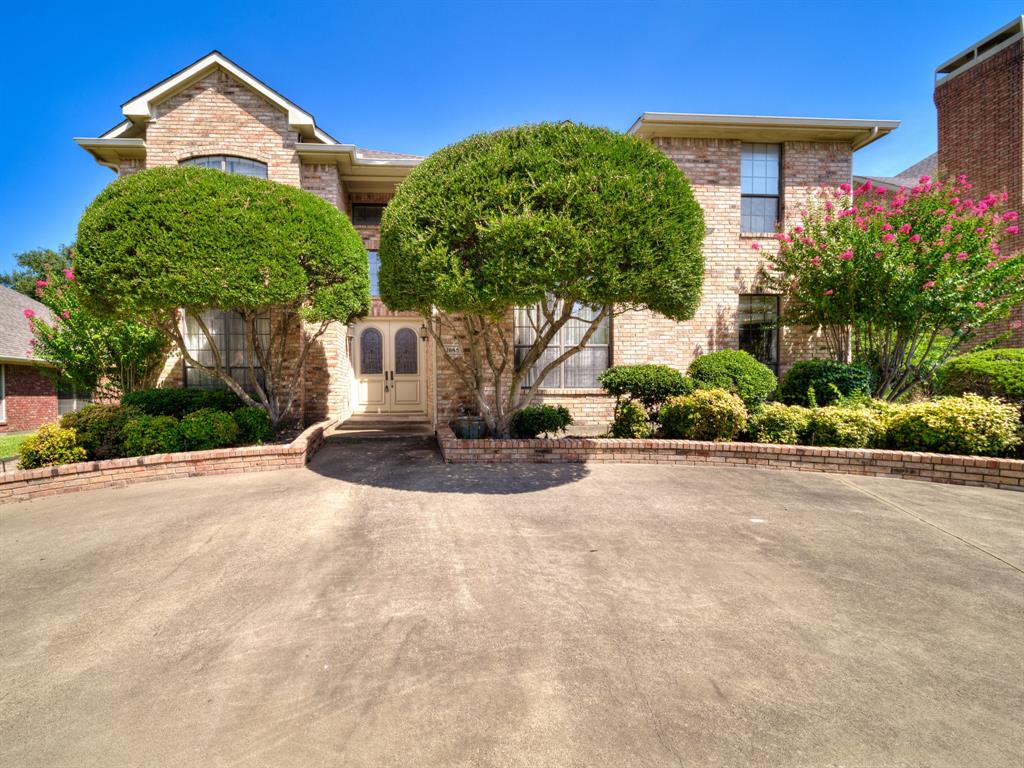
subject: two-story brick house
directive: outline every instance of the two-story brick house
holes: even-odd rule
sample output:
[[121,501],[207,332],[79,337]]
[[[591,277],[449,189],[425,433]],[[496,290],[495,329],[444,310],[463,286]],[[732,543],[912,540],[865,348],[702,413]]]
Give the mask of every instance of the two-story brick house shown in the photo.
[[[646,311],[618,314],[588,347],[545,381],[541,400],[568,404],[580,423],[599,423],[611,417],[611,401],[597,388],[596,375],[610,364],[656,362],[685,369],[697,355],[725,348],[745,348],[781,372],[796,359],[824,354],[824,345],[812,332],[774,328],[780,297],[763,293],[756,278],[761,261],[771,258],[771,247],[755,252],[750,245],[798,216],[809,195],[821,185],[836,186],[851,179],[853,152],[897,128],[896,121],[644,113],[629,130],[664,151],[688,177],[706,217],[706,273],[702,303],[694,319],[682,324]],[[191,163],[261,177],[309,190],[335,205],[350,217],[369,252],[371,275],[375,274],[381,210],[420,157],[361,148],[335,140],[305,111],[215,51],[123,104],[124,121],[100,137],[75,139],[100,162],[121,176],[155,166]],[[322,349],[299,382],[304,420],[343,418],[353,413],[393,413],[445,423],[467,396],[425,330],[425,317],[389,311],[376,297],[370,316],[348,327],[337,323],[323,336]],[[244,348],[228,317],[211,312],[209,318],[239,369],[244,369]],[[207,383],[176,360],[170,362],[163,378],[167,385],[195,386]]]

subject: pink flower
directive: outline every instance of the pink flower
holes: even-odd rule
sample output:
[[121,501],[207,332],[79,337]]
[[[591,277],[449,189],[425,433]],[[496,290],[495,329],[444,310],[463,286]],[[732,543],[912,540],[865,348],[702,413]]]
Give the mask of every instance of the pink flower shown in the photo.
[[36,314],[34,310],[28,308],[24,310],[23,314],[25,318],[31,320]]
[[29,343],[33,348],[36,346],[37,346],[37,340],[33,338],[33,339],[30,340]]
[[969,257],[967,253],[962,251],[958,253],[957,252],[956,259],[959,261],[967,260]]
[[1013,235],[1017,234],[1020,230],[1018,225],[1011,225],[1006,228],[1006,233]]
[[990,270],[991,269],[995,268],[1001,262],[998,260],[993,260],[985,265],[985,268]]
[[811,264],[814,266],[819,266],[821,262],[821,260],[820,256],[816,255],[811,259]]
[[946,215],[946,210],[942,208],[941,208],[934,210],[933,214],[937,216],[942,216]]
[[798,234],[803,233],[804,230],[802,226],[798,225],[794,227],[794,232]]
[[893,242],[897,239],[896,236],[890,233],[882,234],[883,241],[889,242]]
[[45,280],[37,280],[35,284],[37,288],[44,288],[48,286],[48,282]]
[[922,289],[927,290],[935,286],[936,282],[933,280],[927,280],[922,285]]
[[909,239],[912,243],[917,243],[921,241],[921,236],[917,234],[913,234]]
[[931,182],[931,177],[927,175],[922,175],[919,179],[919,183],[923,185],[928,184]]
[[1006,221],[1013,221],[1018,219],[1018,213],[1015,211],[1008,211],[1002,214],[1002,219]]
[[882,253],[880,252],[876,252],[875,251],[874,256],[877,259],[881,259],[882,257]]
[[839,189],[844,193],[849,193],[851,190],[851,185],[848,183],[844,183],[840,184]]
[[75,276],[71,268],[64,268],[63,273],[65,278],[70,281],[75,281]]
[[983,234],[985,231],[984,227],[978,227],[974,231],[978,234]]
[[957,183],[958,183],[962,185],[966,183],[967,183],[967,177],[965,174],[961,174],[957,176]]
[[883,196],[886,194],[886,190],[882,187],[876,187],[874,192],[878,195]]
[[827,289],[824,293],[825,296],[832,296],[834,293],[833,289]]
[[756,251],[761,249],[760,243],[754,242],[752,243],[751,244],[751,248]]
[[768,270],[772,270],[776,269],[776,265],[773,263],[768,263],[767,262],[766,267]]
[[946,261],[947,261],[951,258],[951,254],[948,252],[946,252],[943,256],[943,260]]
[[904,224],[900,227],[898,231],[903,234],[907,234],[910,233],[912,228],[910,224]]
[[981,301],[977,301],[976,303],[975,301],[975,306],[981,309],[982,309],[986,308],[987,304],[985,302]]
[[846,250],[838,256],[838,258],[845,261],[849,261],[853,259],[854,255],[853,250]]
[[70,318],[70,314],[71,314],[69,310],[65,309],[66,310],[63,310],[61,314],[62,318],[66,320]]
[[886,223],[882,225],[882,229],[886,231],[891,231],[893,228],[891,224],[887,223]]
[[1011,328],[1016,329],[1021,329],[1024,325],[1024,321],[1020,320],[1015,320],[1010,323]]

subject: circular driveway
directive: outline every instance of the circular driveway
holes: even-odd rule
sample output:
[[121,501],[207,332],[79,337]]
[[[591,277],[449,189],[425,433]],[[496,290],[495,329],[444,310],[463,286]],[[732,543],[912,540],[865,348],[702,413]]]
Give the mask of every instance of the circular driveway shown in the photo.
[[427,439],[332,441],[302,470],[178,480],[64,496],[0,508],[0,764],[15,766],[661,766],[1009,766],[1024,761],[1024,495],[884,479],[745,469],[621,465],[445,466]]

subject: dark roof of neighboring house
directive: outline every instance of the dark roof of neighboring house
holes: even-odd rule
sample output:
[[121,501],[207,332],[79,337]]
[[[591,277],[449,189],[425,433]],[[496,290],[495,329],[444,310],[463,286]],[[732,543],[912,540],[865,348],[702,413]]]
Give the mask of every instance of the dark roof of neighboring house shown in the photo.
[[902,186],[913,187],[917,185],[922,175],[935,176],[938,170],[937,153],[933,153],[895,175],[890,177],[880,176],[869,176],[855,175],[855,180],[862,184],[864,180],[869,179],[874,183],[880,183],[888,187],[895,189]]
[[0,361],[21,361],[30,362],[34,360],[29,353],[33,336],[29,322],[24,313],[27,308],[33,310],[37,316],[49,321],[53,318],[48,308],[36,300],[5,286],[0,286]]

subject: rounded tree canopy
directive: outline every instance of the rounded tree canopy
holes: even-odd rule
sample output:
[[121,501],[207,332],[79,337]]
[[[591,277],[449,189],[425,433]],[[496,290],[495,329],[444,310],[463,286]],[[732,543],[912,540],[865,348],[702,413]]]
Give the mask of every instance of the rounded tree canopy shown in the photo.
[[273,182],[196,167],[168,167],[143,171],[114,181],[89,205],[79,224],[74,269],[88,304],[100,313],[141,317],[164,314],[177,308],[255,310],[271,306],[300,305],[303,318],[314,323],[334,319],[345,322],[368,312],[370,302],[367,254],[356,231],[341,211],[311,193]]
[[649,143],[605,129],[566,123],[547,123],[475,135],[431,155],[410,174],[384,212],[381,233],[381,296],[392,309],[427,311],[432,305],[446,311],[499,316],[512,306],[529,306],[552,294],[561,299],[592,305],[648,307],[674,319],[690,319],[699,304],[704,268],[701,246],[705,229],[702,211],[686,179],[673,162]]

